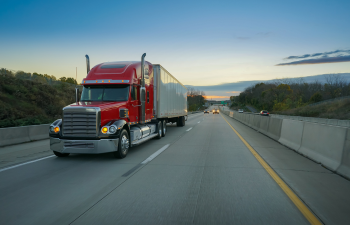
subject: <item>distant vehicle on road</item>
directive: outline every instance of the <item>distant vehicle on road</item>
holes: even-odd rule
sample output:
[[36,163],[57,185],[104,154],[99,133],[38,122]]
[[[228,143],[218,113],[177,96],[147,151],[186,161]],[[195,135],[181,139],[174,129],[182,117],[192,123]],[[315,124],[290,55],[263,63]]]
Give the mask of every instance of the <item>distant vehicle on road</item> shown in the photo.
[[219,114],[219,109],[213,109],[213,114]]
[[261,110],[259,114],[263,116],[269,116],[269,112],[265,110],[262,110],[262,112]]
[[238,113],[243,113],[245,111],[242,109],[238,109]]
[[209,110],[204,110],[204,114],[207,113],[209,114]]

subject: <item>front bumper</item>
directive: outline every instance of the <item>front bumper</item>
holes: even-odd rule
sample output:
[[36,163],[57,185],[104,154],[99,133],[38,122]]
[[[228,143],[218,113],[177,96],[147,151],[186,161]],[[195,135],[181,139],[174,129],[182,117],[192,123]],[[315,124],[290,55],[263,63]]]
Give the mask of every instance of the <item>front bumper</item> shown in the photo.
[[69,140],[50,137],[50,149],[57,152],[64,153],[68,153],[91,154],[97,154],[110,152],[114,152],[118,150],[118,145],[119,139],[112,139],[90,140]]

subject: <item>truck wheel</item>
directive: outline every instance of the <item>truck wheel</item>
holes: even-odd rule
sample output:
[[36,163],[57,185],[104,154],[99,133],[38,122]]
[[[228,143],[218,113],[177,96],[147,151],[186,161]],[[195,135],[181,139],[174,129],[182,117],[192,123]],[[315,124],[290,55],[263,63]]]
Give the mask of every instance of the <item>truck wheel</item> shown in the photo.
[[161,139],[163,131],[162,133],[162,121],[159,121],[157,125],[157,130],[158,136],[157,134],[156,139]]
[[62,153],[55,151],[53,151],[56,156],[59,157],[65,157],[69,156],[70,153]]
[[116,158],[121,158],[119,159],[125,158],[128,152],[130,145],[129,141],[129,137],[128,133],[124,128],[121,132],[118,144],[118,151],[114,152],[113,153]]
[[185,124],[185,118],[186,117],[182,116],[178,118],[177,122],[177,126],[179,127],[183,127]]
[[165,137],[167,131],[166,120],[163,120],[162,123],[162,137]]

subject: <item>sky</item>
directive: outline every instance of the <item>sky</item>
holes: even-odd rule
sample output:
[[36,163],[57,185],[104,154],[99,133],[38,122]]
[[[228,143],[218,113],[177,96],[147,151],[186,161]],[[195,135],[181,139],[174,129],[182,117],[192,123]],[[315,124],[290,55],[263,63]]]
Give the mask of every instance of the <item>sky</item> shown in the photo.
[[91,66],[104,62],[115,61],[140,60],[142,54],[147,53],[146,60],[154,64],[160,64],[185,85],[195,86],[204,90],[210,99],[224,99],[243,90],[230,86],[233,89],[211,92],[208,87],[228,84],[285,78],[313,76],[323,74],[350,73],[350,0],[284,1],[187,1],[86,1],[38,1],[0,0],[0,68],[53,75],[57,77],[75,77],[77,68],[79,82],[86,76],[85,53],[90,56]]

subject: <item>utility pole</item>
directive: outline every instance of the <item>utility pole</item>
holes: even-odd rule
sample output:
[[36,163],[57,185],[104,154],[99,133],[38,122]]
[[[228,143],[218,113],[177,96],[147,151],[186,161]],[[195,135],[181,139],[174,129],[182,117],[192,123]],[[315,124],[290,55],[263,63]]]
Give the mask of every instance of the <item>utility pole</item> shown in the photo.
[[76,68],[76,81],[78,85],[77,76],[77,66]]

